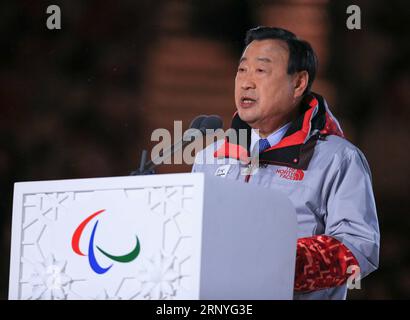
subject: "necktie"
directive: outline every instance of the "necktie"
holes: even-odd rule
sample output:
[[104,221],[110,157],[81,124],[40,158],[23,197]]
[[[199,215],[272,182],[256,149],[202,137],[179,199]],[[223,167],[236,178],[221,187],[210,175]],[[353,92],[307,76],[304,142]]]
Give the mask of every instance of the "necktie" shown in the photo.
[[270,147],[270,144],[268,140],[266,139],[261,139],[258,141],[259,145],[259,153],[263,153],[262,152]]

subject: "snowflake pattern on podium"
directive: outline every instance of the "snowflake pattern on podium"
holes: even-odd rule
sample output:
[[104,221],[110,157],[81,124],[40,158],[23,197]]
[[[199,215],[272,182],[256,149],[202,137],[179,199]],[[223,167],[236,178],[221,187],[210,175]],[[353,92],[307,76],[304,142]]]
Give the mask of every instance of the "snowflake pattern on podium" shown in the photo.
[[191,238],[190,230],[183,230],[183,223],[192,213],[189,207],[192,196],[193,185],[182,185],[180,186],[162,186],[146,188],[124,189],[119,189],[125,197],[136,201],[148,207],[151,214],[159,217],[162,225],[161,246],[156,254],[141,255],[142,268],[135,270],[134,274],[128,274],[119,280],[115,290],[106,288],[89,297],[79,295],[74,287],[79,284],[85,285],[88,279],[80,279],[66,273],[68,261],[61,260],[57,253],[51,252],[50,246],[47,242],[49,230],[63,215],[69,214],[69,204],[81,199],[91,198],[96,191],[78,192],[64,192],[29,194],[23,196],[21,236],[21,252],[19,286],[19,299],[172,299],[176,297],[178,292],[190,290],[184,281],[189,277],[189,264],[191,256],[179,248]]

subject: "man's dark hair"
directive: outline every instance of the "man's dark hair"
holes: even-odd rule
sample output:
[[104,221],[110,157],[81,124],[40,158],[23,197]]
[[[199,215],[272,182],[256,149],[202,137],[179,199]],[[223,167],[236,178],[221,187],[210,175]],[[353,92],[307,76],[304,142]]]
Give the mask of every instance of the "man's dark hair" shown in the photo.
[[310,44],[306,41],[298,39],[295,34],[287,30],[280,28],[260,26],[249,30],[248,29],[245,40],[245,47],[249,45],[252,41],[257,40],[274,39],[281,40],[287,43],[289,53],[288,68],[287,70],[288,74],[293,74],[296,72],[307,71],[309,77],[308,84],[304,93],[304,94],[309,93],[313,82],[314,81],[318,64],[318,59]]

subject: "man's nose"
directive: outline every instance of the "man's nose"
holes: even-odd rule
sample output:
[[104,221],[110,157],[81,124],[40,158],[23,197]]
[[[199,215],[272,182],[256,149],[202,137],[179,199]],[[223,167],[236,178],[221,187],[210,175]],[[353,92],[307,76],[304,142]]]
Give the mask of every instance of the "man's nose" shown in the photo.
[[244,78],[241,84],[241,88],[245,90],[253,89],[257,88],[256,87],[255,81],[250,77],[248,76]]

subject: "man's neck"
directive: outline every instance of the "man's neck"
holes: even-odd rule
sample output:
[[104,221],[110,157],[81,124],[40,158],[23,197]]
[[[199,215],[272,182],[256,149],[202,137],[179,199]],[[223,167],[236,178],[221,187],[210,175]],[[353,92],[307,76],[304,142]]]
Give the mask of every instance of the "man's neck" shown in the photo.
[[279,119],[281,120],[275,121],[270,121],[269,125],[265,126],[261,125],[260,127],[253,129],[257,129],[261,138],[265,138],[267,137],[281,128],[288,123],[294,121],[299,115],[299,110],[297,107],[297,109],[286,117]]
[[284,115],[280,115],[274,118],[264,119],[266,120],[262,122],[255,125],[249,124],[253,129],[259,130],[259,135],[262,139],[267,137],[282,127],[286,124],[295,120],[302,112],[301,107],[303,97],[299,97],[291,109],[291,111]]
[[272,131],[268,131],[266,132],[265,130],[265,132],[260,129],[256,129],[255,132],[257,132],[261,139],[262,138],[266,138],[268,137],[279,130],[288,123],[283,123],[283,125],[281,125],[276,128]]

